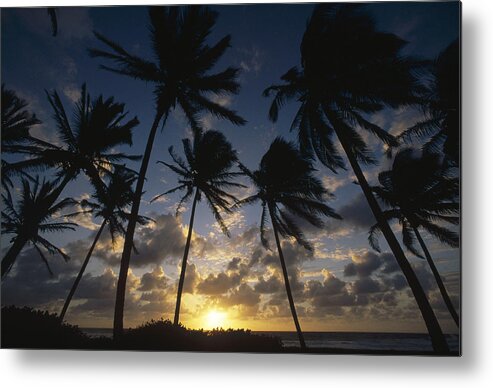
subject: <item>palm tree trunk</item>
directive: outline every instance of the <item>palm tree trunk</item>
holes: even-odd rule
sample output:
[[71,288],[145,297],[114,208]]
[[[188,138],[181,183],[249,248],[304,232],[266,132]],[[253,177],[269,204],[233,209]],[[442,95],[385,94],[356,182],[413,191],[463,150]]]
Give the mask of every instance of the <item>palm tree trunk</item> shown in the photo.
[[186,266],[187,266],[187,259],[188,257],[192,234],[194,221],[196,206],[199,196],[199,190],[197,187],[193,202],[189,225],[189,227],[186,244],[182,262],[180,277],[178,287],[177,298],[174,319],[174,325],[179,325],[179,318],[181,299],[182,294],[184,285]]
[[296,329],[300,344],[302,350],[306,350],[306,346],[302,330],[298,319],[290,285],[286,265],[277,230],[276,223],[273,218],[273,209],[269,204],[269,210],[277,247],[283,274],[286,291],[291,311]]
[[101,225],[97,234],[88,252],[80,270],[68,295],[61,312],[59,318],[60,322],[63,322],[66,313],[77,288],[81,280],[90,259],[92,255],[94,249],[101,235],[106,224],[107,220],[105,219]]
[[441,277],[424,242],[417,228],[413,227],[413,229],[421,246],[421,247],[425,254],[425,256],[435,278],[437,283],[443,299],[455,323],[459,328],[459,317],[448,294]]
[[1,278],[3,279],[6,274],[10,271],[17,257],[29,239],[19,236],[17,236],[9,249],[2,260],[1,265]]
[[128,223],[122,255],[118,280],[115,305],[113,333],[114,339],[120,338],[123,333],[123,321],[125,297],[126,283],[130,261],[131,253],[133,246],[133,239],[137,222],[141,198],[142,194],[147,170],[149,163],[154,141],[161,118],[165,115],[164,120],[166,121],[167,114],[157,112],[149,134],[144,155],[142,160],[131,210],[131,214]]
[[449,352],[449,348],[445,337],[423,289],[420,284],[418,279],[388,223],[384,217],[381,209],[373,194],[371,189],[355,157],[349,144],[346,140],[343,134],[336,130],[337,136],[349,160],[351,166],[356,176],[371,209],[390,248],[402,271],[411,289],[419,308],[426,325],[435,352],[441,354]]

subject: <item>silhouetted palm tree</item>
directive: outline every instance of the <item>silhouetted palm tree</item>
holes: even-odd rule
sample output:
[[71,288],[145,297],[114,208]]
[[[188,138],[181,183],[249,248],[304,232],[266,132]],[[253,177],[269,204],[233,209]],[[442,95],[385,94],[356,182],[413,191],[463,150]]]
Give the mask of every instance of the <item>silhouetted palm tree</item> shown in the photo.
[[363,131],[375,136],[388,146],[393,147],[397,145],[396,139],[366,117],[388,107],[393,107],[417,102],[416,94],[422,91],[414,74],[415,62],[399,54],[405,42],[393,34],[378,32],[371,18],[357,5],[320,5],[316,7],[305,32],[301,47],[301,69],[293,68],[280,78],[286,83],[272,86],[265,90],[264,95],[276,94],[269,112],[271,120],[277,120],[279,109],[286,100],[293,99],[301,103],[292,124],[292,129],[297,130],[300,148],[308,156],[316,156],[323,164],[335,172],[345,166],[334,141],[339,140],[374,215],[413,292],[430,334],[436,352],[448,352],[448,346],[437,319],[415,274],[390,227],[384,217],[359,164],[375,163],[372,154],[360,132]]
[[[450,168],[444,167],[438,156],[433,154],[425,153],[420,158],[415,155],[414,150],[408,148],[398,152],[396,156],[391,170],[379,173],[380,186],[372,188],[377,195],[390,209],[383,212],[384,217],[389,221],[397,218],[402,228],[402,236],[404,245],[416,256],[423,258],[420,252],[415,246],[415,238],[417,239],[436,280],[443,299],[455,322],[459,327],[459,318],[436,267],[420,233],[419,228],[423,229],[443,243],[453,247],[459,247],[459,235],[439,224],[447,223],[455,225],[459,224],[459,205],[458,201],[459,191],[458,177],[450,175]],[[378,241],[379,225],[375,223],[370,230],[369,240],[372,247],[379,251]]]
[[181,267],[174,320],[175,325],[179,325],[179,318],[181,299],[185,278],[185,274],[193,229],[196,205],[204,196],[216,220],[225,234],[229,237],[229,232],[220,212],[232,213],[231,206],[238,199],[224,190],[231,187],[246,187],[230,179],[243,173],[230,171],[237,161],[237,156],[231,145],[222,133],[212,130],[206,132],[198,131],[194,134],[193,145],[189,139],[183,139],[183,146],[185,157],[185,161],[173,152],[173,146],[168,149],[174,164],[169,164],[161,161],[157,162],[163,164],[179,175],[179,186],[155,197],[153,201],[165,195],[178,191],[185,190],[185,195],[181,198],[176,211],[178,216],[181,207],[193,195],[192,207],[186,244]]
[[136,187],[136,194],[131,212],[132,216],[127,227],[117,289],[114,324],[114,335],[119,336],[123,330],[123,318],[126,283],[136,222],[146,174],[157,130],[161,122],[163,127],[170,112],[178,105],[182,110],[195,131],[199,126],[198,117],[199,112],[208,112],[218,117],[226,119],[237,125],[243,125],[246,121],[233,111],[213,101],[210,95],[236,94],[240,89],[237,81],[238,69],[230,67],[221,72],[213,74],[209,73],[230,45],[231,36],[227,35],[211,47],[205,43],[215,24],[218,14],[206,7],[196,6],[185,7],[150,7],[149,10],[152,47],[156,61],[152,61],[132,55],[116,43],[99,34],[95,36],[108,47],[109,51],[90,49],[90,56],[108,59],[117,67],[100,66],[104,69],[154,84],[156,107],[155,117],[149,133]]
[[[129,213],[125,209],[132,204],[134,194],[132,190],[132,185],[137,178],[136,174],[121,166],[117,165],[114,171],[109,176],[109,184],[102,190],[95,190],[92,196],[94,201],[82,200],[80,205],[87,210],[71,214],[73,215],[89,213],[98,218],[102,218],[103,221],[87,254],[80,270],[68,295],[60,314],[60,321],[63,321],[68,308],[78,286],[81,280],[97,243],[105,227],[108,226],[113,243],[115,243],[115,238],[118,234],[123,236],[125,233],[125,225],[129,217]],[[141,224],[146,223],[148,219],[140,215],[138,221]]]
[[459,41],[455,40],[438,57],[435,61],[432,68],[432,79],[425,93],[423,107],[427,116],[425,120],[416,124],[402,133],[400,137],[407,141],[417,138],[421,138],[431,136],[424,146],[425,151],[439,152],[443,151],[453,163],[458,166],[460,155],[460,52]]
[[81,95],[74,110],[72,123],[68,118],[61,100],[57,92],[47,93],[48,99],[54,111],[54,118],[57,125],[59,145],[32,138],[32,145],[22,147],[18,152],[27,154],[30,158],[10,165],[14,169],[26,171],[44,169],[53,167],[58,169],[57,176],[61,181],[57,188],[52,191],[53,201],[55,201],[69,182],[77,177],[80,172],[84,172],[96,188],[103,189],[103,184],[101,178],[104,174],[111,172],[112,164],[128,159],[136,160],[141,156],[132,156],[119,152],[113,152],[115,147],[132,144],[132,131],[139,123],[136,117],[124,122],[127,114],[124,110],[124,104],[115,102],[113,97],[104,100],[101,94],[96,100],[92,101],[84,84],[81,90]]
[[313,175],[314,169],[309,160],[298,151],[294,144],[277,137],[261,160],[259,170],[252,172],[240,164],[241,169],[252,181],[256,187],[256,193],[238,202],[238,205],[250,204],[260,201],[262,206],[262,212],[260,228],[262,244],[268,249],[268,241],[266,236],[267,220],[269,215],[271,221],[282,269],[288,300],[300,343],[302,349],[306,347],[302,331],[298,319],[294,303],[285,261],[280,242],[279,235],[286,238],[292,237],[307,250],[314,250],[306,239],[296,220],[303,220],[318,228],[323,227],[324,223],[322,217],[332,217],[338,219],[342,218],[323,202],[330,196],[320,181]]
[[3,234],[14,234],[11,240],[12,244],[2,260],[1,267],[1,274],[2,278],[10,271],[21,251],[27,243],[31,243],[37,251],[47,267],[48,271],[52,274],[49,264],[40,247],[44,247],[50,254],[59,254],[66,260],[70,259],[63,251],[41,236],[42,233],[63,231],[68,229],[75,230],[76,224],[68,222],[56,222],[52,219],[62,210],[76,202],[72,199],[66,198],[54,204],[51,199],[53,190],[56,189],[56,183],[44,181],[40,183],[37,177],[32,188],[29,180],[22,179],[22,188],[17,206],[14,204],[11,196],[7,194],[2,194],[4,205],[1,225]]
[[[11,153],[15,153],[19,151],[20,146],[25,145],[29,142],[31,138],[30,133],[31,127],[41,123],[36,117],[34,113],[27,111],[28,104],[26,101],[18,97],[14,91],[6,88],[2,83],[1,90],[1,150],[3,154]],[[15,174],[19,172],[9,168],[11,164],[2,159],[2,184],[6,189],[13,186],[11,178]]]

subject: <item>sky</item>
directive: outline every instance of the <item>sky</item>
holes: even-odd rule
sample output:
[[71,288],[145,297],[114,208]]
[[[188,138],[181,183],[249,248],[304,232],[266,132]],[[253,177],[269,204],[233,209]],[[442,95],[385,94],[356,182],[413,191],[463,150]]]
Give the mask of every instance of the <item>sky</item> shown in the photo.
[[[317,164],[317,175],[335,196],[330,205],[343,217],[342,221],[330,220],[322,230],[305,230],[315,249],[312,254],[288,239],[282,242],[301,326],[304,331],[370,331],[423,332],[425,328],[408,286],[385,242],[381,241],[382,253],[372,251],[367,240],[368,229],[375,221],[352,173],[344,170],[337,175]],[[49,18],[44,8],[2,9],[2,37],[1,79],[3,83],[27,101],[42,123],[33,128],[32,134],[53,143],[59,142],[44,91],[56,89],[62,97],[66,110],[70,111],[80,95],[80,87],[85,82],[91,95],[114,96],[116,101],[125,103],[129,117],[138,116],[140,124],[134,131],[133,146],[121,150],[141,154],[154,114],[152,86],[98,69],[100,61],[89,57],[86,48],[101,47],[92,34],[96,31],[120,43],[134,54],[151,59],[146,7],[78,7],[58,9],[58,37],[51,37]],[[185,325],[194,328],[220,326],[270,331],[294,329],[276,252],[261,247],[259,236],[260,206],[246,207],[226,217],[232,238],[224,237],[205,203],[198,204],[180,319]],[[280,76],[300,62],[299,46],[313,5],[212,5],[219,14],[217,24],[209,38],[211,44],[227,34],[232,34],[232,46],[215,67],[218,71],[232,65],[241,68],[239,95],[217,97],[217,102],[235,110],[249,122],[245,126],[237,127],[207,115],[202,118],[205,129],[215,129],[224,133],[246,166],[255,169],[274,138],[278,136],[294,141],[296,134],[288,132],[297,104],[286,104],[277,123],[268,120],[270,100],[261,95],[265,88],[279,81]],[[176,296],[177,280],[186,237],[190,204],[175,218],[175,209],[180,195],[170,195],[151,204],[149,199],[177,185],[177,176],[156,161],[170,161],[167,149],[172,144],[181,153],[181,140],[192,135],[181,110],[174,110],[155,142],[140,212],[156,221],[138,229],[135,238],[139,254],[132,257],[127,287],[125,326],[135,326],[151,319],[172,318]],[[80,216],[77,231],[50,235],[49,240],[61,246],[72,259],[67,263],[57,256],[49,258],[55,276],[50,276],[32,248],[25,248],[10,274],[2,283],[2,305],[14,304],[59,311],[101,222],[88,216]],[[431,60],[459,35],[459,4],[455,2],[423,3],[377,3],[364,5],[381,30],[396,33],[408,42],[403,53]],[[109,234],[103,234],[66,317],[67,321],[85,327],[111,327],[122,242],[112,246]],[[425,240],[456,306],[459,300],[460,263],[458,249],[452,249],[425,235]],[[457,331],[442,302],[434,280],[425,262],[407,253],[446,333]],[[371,120],[396,135],[419,120],[421,113],[413,108],[379,111]],[[92,191],[85,177],[81,177],[68,185],[61,197],[88,198]],[[370,183],[376,183],[377,174],[390,166],[391,161],[381,158],[378,166],[365,167],[364,171]],[[377,156],[382,156],[382,145],[368,136],[368,141]],[[2,236],[2,253],[8,248],[10,236]],[[234,194],[243,197],[252,191],[248,188]],[[392,225],[399,239],[398,225]]]

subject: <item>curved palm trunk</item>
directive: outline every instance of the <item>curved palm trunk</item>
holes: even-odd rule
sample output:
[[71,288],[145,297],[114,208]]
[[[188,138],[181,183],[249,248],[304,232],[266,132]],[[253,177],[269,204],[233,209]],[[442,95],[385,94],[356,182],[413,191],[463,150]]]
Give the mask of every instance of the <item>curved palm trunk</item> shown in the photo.
[[[153,145],[159,124],[163,115],[162,113],[157,113],[150,131],[141,165],[134,195],[134,200],[132,204],[131,213],[126,230],[125,239],[120,266],[119,276],[117,286],[115,306],[114,317],[113,335],[115,339],[119,338],[123,333],[123,321],[125,297],[126,283],[130,261],[131,253],[133,246],[133,239],[137,222],[141,198],[143,191],[146,173],[149,163]],[[164,119],[166,122],[167,112]]]
[[269,205],[269,210],[277,247],[281,265],[283,274],[286,291],[291,311],[299,340],[300,344],[302,350],[306,350],[306,346],[302,330],[298,319],[290,285],[286,266],[284,257],[279,238],[277,229],[276,224],[272,216],[273,212],[272,208]]
[[413,229],[423,251],[424,251],[426,259],[430,267],[438,285],[440,292],[445,303],[458,328],[459,326],[459,317],[448,294],[441,277],[424,242],[417,228],[413,228]]
[[196,205],[198,201],[199,194],[199,190],[196,189],[192,207],[188,233],[187,238],[181,269],[180,277],[178,287],[177,298],[174,319],[174,325],[179,325],[179,318],[181,299],[182,294],[184,285],[186,266],[187,266],[187,261],[191,240],[195,215]]
[[374,215],[387,242],[394,255],[412,291],[428,330],[432,343],[434,351],[441,354],[449,352],[449,348],[442,330],[423,289],[420,284],[418,279],[387,221],[383,216],[381,208],[376,200],[368,183],[353,153],[349,144],[341,133],[336,130],[337,136],[349,160],[351,166],[356,176],[365,196]]
[[59,318],[60,322],[63,322],[65,316],[72,299],[79,284],[81,280],[86,268],[91,257],[94,249],[101,235],[106,224],[107,220],[105,219],[102,224],[88,252],[81,268],[68,295],[61,312]]
[[1,265],[1,278],[3,278],[11,269],[17,257],[20,253],[25,245],[29,239],[19,236],[17,236],[9,249],[2,260]]

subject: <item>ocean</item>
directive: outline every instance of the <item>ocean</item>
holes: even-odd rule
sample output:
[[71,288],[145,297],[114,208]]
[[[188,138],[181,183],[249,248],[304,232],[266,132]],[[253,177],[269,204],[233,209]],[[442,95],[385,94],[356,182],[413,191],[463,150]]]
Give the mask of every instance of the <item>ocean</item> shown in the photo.
[[[304,332],[305,340],[307,347],[318,348],[328,348],[354,350],[400,351],[432,351],[432,346],[428,334],[412,333],[380,333],[346,332]],[[255,333],[279,337],[285,347],[295,347],[299,346],[296,332],[255,332]],[[90,336],[96,337],[100,336],[107,337],[112,337],[112,329],[85,328],[81,330]],[[447,335],[447,340],[451,351],[458,351],[460,343],[458,335]]]

